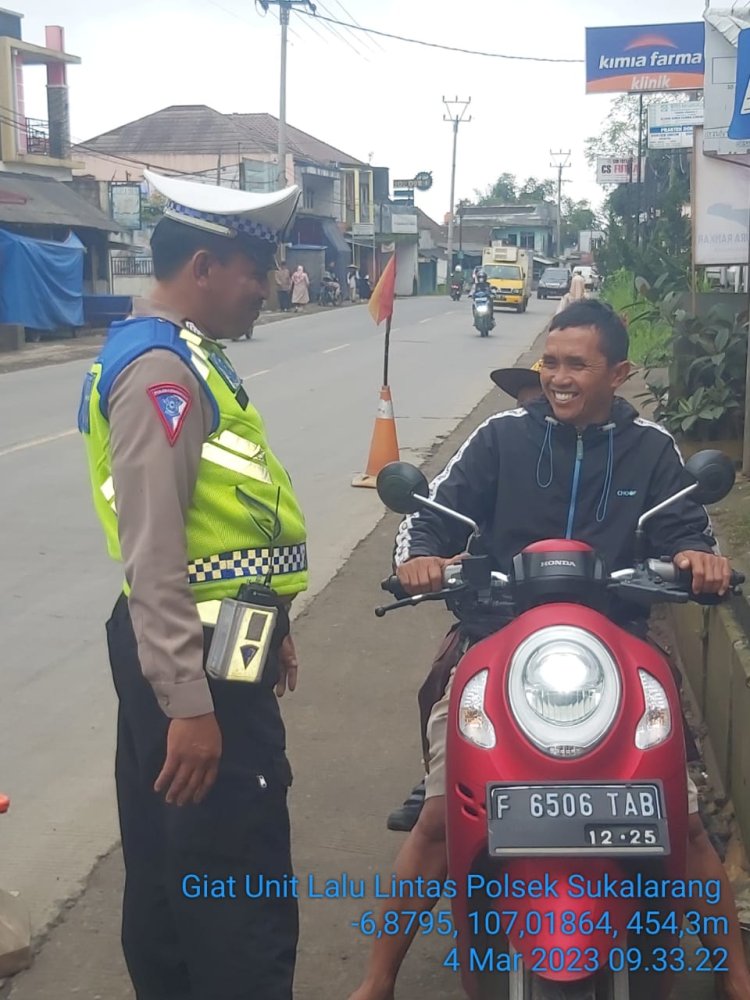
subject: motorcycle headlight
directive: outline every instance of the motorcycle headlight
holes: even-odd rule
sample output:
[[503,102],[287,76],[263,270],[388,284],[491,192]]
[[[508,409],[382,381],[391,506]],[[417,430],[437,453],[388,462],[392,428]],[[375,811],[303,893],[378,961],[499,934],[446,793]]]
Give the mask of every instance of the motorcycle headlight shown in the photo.
[[671,717],[671,712],[666,692],[660,683],[650,674],[639,668],[639,677],[643,691],[645,706],[645,711],[636,729],[635,744],[638,749],[649,749],[663,742],[669,737],[672,728]]
[[605,736],[613,722],[620,703],[621,691],[619,672],[609,651],[596,637],[581,629],[569,626],[553,626],[539,631],[524,641],[514,653],[508,676],[508,691],[512,709],[524,733],[539,749],[552,756],[577,757],[589,751]]
[[464,687],[459,704],[458,720],[459,730],[468,741],[484,749],[492,749],[496,744],[496,737],[494,727],[485,711],[485,694],[489,671],[485,669],[471,678]]

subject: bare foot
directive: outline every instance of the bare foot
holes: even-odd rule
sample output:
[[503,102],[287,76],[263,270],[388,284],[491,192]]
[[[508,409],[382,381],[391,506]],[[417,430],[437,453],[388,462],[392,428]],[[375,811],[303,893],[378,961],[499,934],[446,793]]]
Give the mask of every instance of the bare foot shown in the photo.
[[[395,993],[394,995],[395,984],[391,982],[379,984],[366,980],[361,985],[349,998],[349,1000],[395,1000]],[[733,996],[730,1000],[736,1000]]]
[[718,988],[717,995],[725,1000],[750,1000],[750,980],[749,976],[733,977],[730,973],[716,974],[716,980]]

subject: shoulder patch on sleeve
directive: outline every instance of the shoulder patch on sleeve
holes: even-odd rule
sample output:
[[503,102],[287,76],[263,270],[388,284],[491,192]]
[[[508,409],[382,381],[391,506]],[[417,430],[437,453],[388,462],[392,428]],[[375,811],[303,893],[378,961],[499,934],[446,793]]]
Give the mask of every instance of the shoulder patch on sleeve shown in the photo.
[[178,438],[183,425],[192,405],[192,395],[185,387],[171,383],[158,383],[147,387],[147,393],[155,407],[165,429],[170,446],[174,445]]

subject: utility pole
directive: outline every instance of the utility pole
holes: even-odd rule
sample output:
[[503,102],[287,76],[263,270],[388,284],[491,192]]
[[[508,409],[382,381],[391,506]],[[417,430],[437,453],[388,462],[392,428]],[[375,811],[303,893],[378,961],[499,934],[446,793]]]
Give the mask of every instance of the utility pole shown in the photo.
[[259,0],[260,6],[267,13],[270,6],[278,6],[281,29],[280,88],[280,102],[278,144],[278,172],[277,185],[280,190],[288,185],[286,170],[287,140],[286,99],[287,54],[288,29],[291,11],[296,7],[307,7],[314,14],[317,8],[310,0]]
[[572,151],[565,152],[561,151],[555,152],[550,150],[550,155],[554,158],[550,166],[557,170],[558,175],[557,186],[557,242],[556,247],[558,259],[562,260],[562,174],[563,170],[569,168],[570,164],[569,159]]
[[[462,102],[457,96],[454,101],[447,101],[443,96],[443,102],[449,114],[444,115],[444,121],[450,121],[453,126],[453,142],[449,222],[448,229],[447,259],[449,275],[448,280],[452,272],[453,256],[455,186],[458,129],[461,122],[471,122],[471,116],[465,117],[466,113],[471,102],[471,97]],[[453,110],[453,106],[462,108],[460,112]],[[450,279],[447,284],[450,289]]]

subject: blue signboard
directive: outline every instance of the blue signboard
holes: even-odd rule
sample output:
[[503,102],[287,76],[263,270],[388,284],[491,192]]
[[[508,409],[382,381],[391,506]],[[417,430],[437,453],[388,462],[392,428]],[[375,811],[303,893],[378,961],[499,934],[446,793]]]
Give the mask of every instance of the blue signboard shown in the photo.
[[728,138],[734,140],[745,140],[750,139],[750,29],[745,29],[739,32],[738,41],[738,48],[736,82],[734,116],[728,130]]
[[586,28],[586,93],[657,92],[702,89],[704,85],[704,57],[705,29],[704,22],[618,27]]

